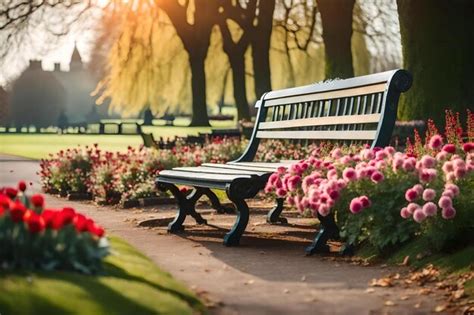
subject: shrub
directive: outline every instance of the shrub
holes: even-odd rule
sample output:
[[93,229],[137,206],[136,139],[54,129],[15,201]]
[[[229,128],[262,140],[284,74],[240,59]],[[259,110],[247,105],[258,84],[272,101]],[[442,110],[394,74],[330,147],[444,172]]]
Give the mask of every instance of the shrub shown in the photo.
[[379,249],[383,250],[399,244],[418,234],[431,239],[433,248],[439,250],[446,248],[450,242],[462,242],[466,235],[471,235],[474,224],[474,214],[472,210],[474,170],[474,145],[472,137],[472,114],[468,111],[469,121],[467,133],[469,143],[463,140],[464,133],[455,115],[447,111],[447,121],[445,137],[441,136],[433,123],[429,121],[424,144],[419,135],[415,136],[415,143],[409,145],[405,153],[395,151],[393,147],[371,149],[354,146],[333,149],[328,157],[317,150],[313,151],[312,156],[293,165],[287,169],[281,168],[269,178],[265,191],[281,198],[285,198],[303,213],[324,216],[335,212],[343,236],[351,243],[366,240]]
[[48,270],[73,270],[88,274],[96,273],[101,270],[102,259],[108,254],[108,244],[104,234],[104,229],[98,225],[91,219],[77,212],[71,208],[64,208],[60,210],[45,208],[44,199],[40,194],[29,197],[25,194],[25,186],[20,185],[20,191],[10,187],[0,188],[0,249],[0,264],[5,268],[39,269]]

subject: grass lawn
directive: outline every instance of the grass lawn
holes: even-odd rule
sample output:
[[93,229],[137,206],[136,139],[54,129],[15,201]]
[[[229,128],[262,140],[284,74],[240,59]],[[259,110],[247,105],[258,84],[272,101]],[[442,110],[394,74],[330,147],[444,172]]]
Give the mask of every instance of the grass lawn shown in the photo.
[[183,285],[175,280],[171,276],[154,265],[151,261],[122,240],[112,237],[111,242],[112,254],[106,258],[104,275],[96,276],[89,276],[68,272],[0,272],[0,314],[89,314],[93,315],[106,314],[189,314],[206,313],[205,308],[198,298]]
[[[55,153],[62,149],[70,148],[79,145],[83,146],[98,143],[103,150],[120,151],[125,151],[128,146],[138,146],[143,143],[140,135],[86,135],[66,134],[62,135],[56,134],[0,134],[0,153],[9,154],[37,159],[46,158],[51,153]],[[167,138],[172,138],[176,136],[196,135],[200,132],[210,132],[211,128],[201,127],[169,126],[152,126],[143,128],[144,133],[153,133],[156,139],[160,137]],[[213,127],[220,128],[233,128],[232,122],[216,122]]]

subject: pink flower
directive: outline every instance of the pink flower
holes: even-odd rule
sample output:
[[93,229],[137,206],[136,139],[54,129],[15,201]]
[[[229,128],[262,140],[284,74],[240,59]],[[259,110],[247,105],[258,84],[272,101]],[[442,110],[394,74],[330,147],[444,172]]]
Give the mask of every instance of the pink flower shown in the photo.
[[467,173],[466,169],[464,168],[457,168],[456,170],[455,168],[454,174],[455,178],[459,180],[460,179],[464,177]]
[[380,172],[378,171],[376,171],[371,175],[371,179],[374,183],[378,183],[382,181],[383,179],[384,181],[384,175]]
[[330,199],[337,200],[339,198],[340,194],[337,190],[332,190],[327,194],[332,198]]
[[363,206],[359,199],[360,198],[353,198],[350,204],[350,211],[354,214],[356,214],[360,212],[363,208]]
[[413,214],[413,219],[418,223],[419,223],[423,222],[426,218],[426,216],[423,210],[419,209],[417,209]]
[[342,153],[341,149],[340,148],[336,148],[332,151],[331,156],[332,158],[337,159],[341,158],[343,154]]
[[420,205],[419,205],[415,203],[409,203],[407,207],[407,211],[411,214],[413,214],[416,210],[421,208]]
[[456,210],[452,207],[447,207],[449,208],[443,208],[441,212],[444,219],[450,219],[454,218],[456,214]]
[[285,174],[287,170],[287,168],[282,166],[281,166],[277,168],[277,173],[280,174]]
[[453,194],[454,196],[458,196],[460,192],[460,190],[458,186],[454,184],[446,184],[445,186],[445,190],[450,190]]
[[428,216],[434,216],[436,214],[437,210],[437,205],[432,202],[427,202],[423,207],[422,209],[425,215]]
[[439,152],[436,156],[436,160],[440,162],[446,160],[448,156],[448,153],[444,151]]
[[432,201],[436,196],[436,191],[434,189],[428,188],[429,189],[425,189],[423,193],[423,200],[428,201]]
[[437,134],[432,137],[431,138],[429,142],[429,147],[433,150],[439,149],[443,143],[443,138],[439,135]]
[[405,199],[410,202],[411,202],[417,199],[418,198],[418,194],[416,190],[412,188],[410,189],[408,189],[405,194]]
[[447,161],[443,164],[442,168],[443,172],[448,173],[454,171],[454,166],[452,162],[451,161]]
[[426,169],[422,169],[419,175],[420,180],[424,182],[430,182],[434,180],[436,178],[437,174],[437,170],[435,169],[428,168]]
[[456,148],[454,144],[447,144],[443,146],[442,151],[444,151],[448,153],[455,153],[456,149]]
[[330,179],[337,179],[337,175],[338,177],[336,169],[332,169],[328,171],[327,174],[327,178]]
[[395,148],[391,146],[388,146],[384,148],[384,150],[387,154],[388,155],[392,156],[392,155],[396,153],[396,152]]
[[452,207],[452,199],[450,197],[446,196],[442,196],[439,200],[438,203],[439,207],[443,209],[450,208],[448,207]]
[[387,158],[387,153],[383,150],[379,150],[381,151],[377,151],[375,155],[376,159],[378,160],[382,160],[386,158]]
[[367,160],[371,160],[373,159],[375,155],[373,150],[371,149],[365,149],[361,151],[362,157]]
[[433,168],[436,164],[436,160],[432,157],[428,155],[424,155],[421,159],[421,164],[422,162],[423,167],[428,168]]
[[349,156],[348,155],[341,157],[339,160],[340,163],[344,165],[347,164],[349,164],[352,160],[353,159]]
[[297,190],[298,186],[299,185],[301,181],[301,177],[298,175],[293,175],[288,181],[288,187],[289,191],[293,191]]
[[446,196],[452,199],[453,197],[454,199],[454,193],[450,190],[444,190],[442,194],[442,196]]
[[287,193],[287,191],[283,188],[278,188],[276,191],[277,196],[280,197],[285,197],[285,196]]
[[343,178],[347,181],[352,181],[356,180],[356,176],[357,176],[356,172],[353,168],[349,167],[343,171]]
[[474,142],[468,142],[463,145],[463,151],[467,153],[474,150]]
[[279,175],[276,173],[272,173],[274,174],[271,174],[268,180],[268,183],[272,184],[270,185],[275,185],[276,181],[279,179]]
[[410,217],[411,215],[411,214],[407,209],[406,207],[405,207],[401,209],[400,214],[402,218],[406,219]]
[[366,196],[364,195],[359,197],[359,200],[362,204],[363,208],[366,208],[371,206],[371,202],[369,198]]
[[318,210],[318,212],[321,216],[325,217],[326,216],[330,213],[330,209],[329,207],[325,205],[321,205]]
[[416,163],[416,159],[412,157],[405,159],[405,161],[403,163],[403,169],[408,172],[411,171],[413,171],[415,168]]
[[422,194],[424,190],[423,186],[421,184],[417,184],[413,186],[413,189],[416,191],[418,195],[422,195]]
[[295,205],[295,202],[293,197],[291,196],[287,196],[286,199],[287,203],[292,206]]

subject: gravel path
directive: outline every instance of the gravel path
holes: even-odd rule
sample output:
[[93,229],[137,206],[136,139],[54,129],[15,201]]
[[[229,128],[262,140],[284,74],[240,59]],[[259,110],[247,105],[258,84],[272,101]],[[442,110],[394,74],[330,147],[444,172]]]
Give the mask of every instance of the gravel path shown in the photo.
[[[303,220],[290,218],[291,227],[265,225],[263,208],[253,216],[240,247],[228,248],[221,245],[222,237],[233,221],[233,216],[207,215],[209,222],[225,229],[195,226],[192,220],[185,222],[188,226],[183,235],[167,235],[165,225],[176,209],[172,205],[146,209],[120,210],[108,207],[99,207],[89,202],[73,202],[47,195],[47,204],[52,207],[60,207],[67,204],[92,217],[105,227],[109,234],[119,235],[147,255],[158,265],[186,283],[209,303],[211,314],[401,314],[430,314],[438,302],[435,296],[419,295],[416,289],[382,288],[368,289],[368,283],[374,278],[379,278],[391,272],[406,271],[382,266],[361,266],[329,257],[314,256],[310,257],[303,256],[303,250],[315,232],[305,227]],[[0,186],[14,185],[21,179],[31,181],[33,190],[39,191],[38,162],[9,156],[0,156]],[[145,219],[159,219],[156,227],[138,227],[136,223]],[[203,205],[204,212],[212,212]],[[259,203],[253,205],[262,208]]]

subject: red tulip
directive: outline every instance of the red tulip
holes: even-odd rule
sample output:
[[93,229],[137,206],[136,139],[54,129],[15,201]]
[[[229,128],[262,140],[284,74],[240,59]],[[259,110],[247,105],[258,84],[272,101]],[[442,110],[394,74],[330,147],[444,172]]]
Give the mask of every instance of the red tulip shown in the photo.
[[29,231],[34,234],[42,232],[45,228],[46,226],[44,218],[39,215],[31,210],[27,210],[25,214],[24,219],[27,224]]
[[31,199],[32,204],[36,207],[42,207],[44,204],[44,197],[40,194],[36,194],[32,196]]
[[21,222],[26,211],[26,207],[21,203],[19,202],[15,202],[10,205],[10,214],[12,221],[17,222]]
[[105,233],[104,229],[100,226],[95,223],[94,222],[93,220],[89,219],[87,219],[87,229],[90,233],[99,237],[102,237]]
[[18,193],[19,192],[15,189],[10,187],[7,187],[5,190],[6,196],[7,194],[10,199],[15,199]]
[[53,229],[54,229],[58,230],[62,228],[66,225],[70,224],[74,221],[75,213],[74,209],[66,207],[56,213],[53,224]]
[[23,192],[27,189],[27,185],[26,185],[25,181],[20,181],[18,184],[18,189]]
[[10,203],[10,198],[6,195],[0,193],[0,206],[5,207],[3,208],[8,208]]
[[59,212],[58,210],[45,209],[41,214],[45,222],[46,227],[49,228],[54,228],[54,225],[56,217]]
[[86,217],[84,215],[80,214],[76,214],[76,215],[74,218],[73,222],[77,231],[80,232],[84,232],[88,230],[88,221]]

